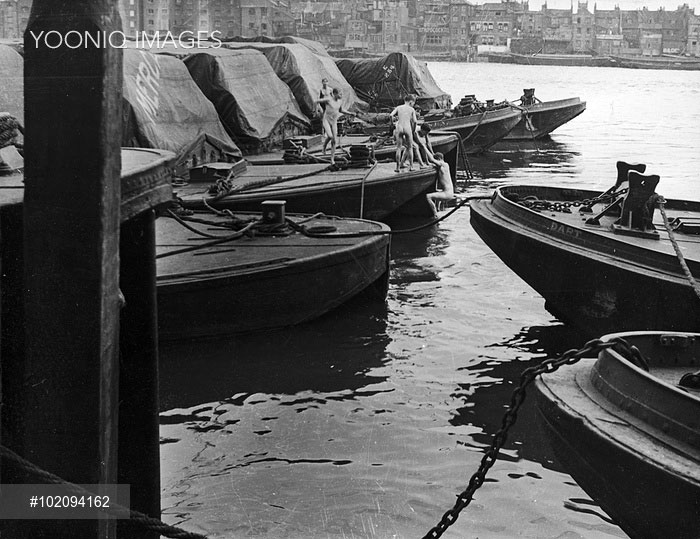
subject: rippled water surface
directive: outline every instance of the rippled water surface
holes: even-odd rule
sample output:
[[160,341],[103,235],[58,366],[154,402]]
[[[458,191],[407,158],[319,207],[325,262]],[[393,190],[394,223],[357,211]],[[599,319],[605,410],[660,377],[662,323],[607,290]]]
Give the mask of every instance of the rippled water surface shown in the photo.
[[[558,323],[544,308],[543,300],[500,262],[471,229],[465,207],[433,228],[393,238],[391,280],[387,303],[361,298],[317,321],[296,328],[218,341],[163,348],[161,355],[161,447],[164,520],[215,537],[306,538],[420,538],[433,526],[465,487],[495,433],[521,370],[538,361],[584,343],[582,336]],[[539,99],[550,100],[578,96],[587,102],[587,110],[544,142],[499,145],[485,155],[470,159],[476,180],[460,189],[468,193],[488,193],[497,185],[507,183],[547,183],[606,189],[614,180],[616,159],[648,163],[648,171],[662,176],[657,192],[670,197],[700,199],[698,171],[700,167],[700,73],[592,68],[429,63],[438,84],[458,101],[464,95],[515,101],[525,87],[535,87]],[[538,428],[531,403],[527,402],[484,486],[444,537],[462,538],[555,537],[626,537],[557,464]],[[415,223],[394,223],[397,228]]]

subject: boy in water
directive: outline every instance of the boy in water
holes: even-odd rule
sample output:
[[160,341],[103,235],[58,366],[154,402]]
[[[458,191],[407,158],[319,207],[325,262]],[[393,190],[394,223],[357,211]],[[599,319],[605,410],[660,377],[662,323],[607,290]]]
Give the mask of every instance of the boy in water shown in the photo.
[[417,118],[415,110],[413,106],[415,102],[415,97],[409,93],[404,99],[404,104],[396,107],[390,114],[392,118],[396,116],[397,120],[394,129],[396,143],[397,147],[396,152],[396,168],[395,172],[399,172],[403,161],[406,156],[403,151],[405,147],[409,161],[409,170],[413,170],[413,133],[417,124]]
[[331,157],[330,161],[332,165],[335,164],[335,151],[337,143],[338,132],[337,127],[337,121],[341,113],[347,114],[351,116],[355,116],[355,114],[342,108],[342,92],[339,88],[334,88],[329,97],[323,98],[318,100],[319,103],[325,103],[322,123],[324,132],[324,140],[322,150],[324,155],[329,141],[331,144]]
[[443,201],[455,199],[455,195],[448,163],[444,161],[443,153],[437,152],[433,156],[428,152],[427,156],[429,161],[437,167],[438,175],[438,191],[426,194],[426,197],[435,217],[437,217],[437,210],[435,201]]

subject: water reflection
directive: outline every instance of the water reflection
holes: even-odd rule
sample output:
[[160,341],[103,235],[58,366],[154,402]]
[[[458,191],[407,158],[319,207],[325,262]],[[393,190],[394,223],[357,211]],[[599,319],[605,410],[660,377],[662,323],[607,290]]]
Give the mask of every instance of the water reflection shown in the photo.
[[235,395],[249,395],[255,393],[292,395],[303,391],[330,392],[359,389],[367,385],[383,381],[385,377],[371,376],[366,373],[387,361],[386,347],[392,340],[387,334],[387,304],[363,295],[316,320],[295,327],[212,340],[169,344],[160,347],[160,390],[161,410],[192,407],[199,404],[226,400]]
[[[557,323],[552,325],[527,327],[508,340],[485,347],[501,349],[503,359],[490,354],[481,356],[477,361],[464,368],[477,375],[475,382],[459,384],[460,390],[451,395],[466,402],[465,406],[458,408],[450,422],[454,426],[469,425],[480,427],[481,431],[473,433],[471,437],[477,446],[484,447],[490,445],[494,434],[501,428],[502,420],[512,394],[519,383],[521,373],[527,368],[536,365],[544,359],[555,357],[572,348],[580,348],[586,341],[582,335],[572,328]],[[517,421],[511,429],[503,451],[498,458],[502,460],[518,461],[522,459],[539,463],[546,468],[560,472],[565,472],[564,468],[557,462],[546,438],[539,427],[531,391],[519,411]]]
[[[434,282],[439,280],[439,272],[443,269],[426,263],[426,258],[443,256],[449,245],[448,232],[437,225],[433,225],[407,234],[397,234],[392,237],[391,254],[392,263],[390,281],[391,285],[401,290],[412,283],[423,282]],[[426,220],[408,217],[399,217],[394,219],[389,223],[393,230],[407,230],[420,227]]]
[[[417,259],[429,256],[438,256],[444,254],[445,250],[449,245],[449,234],[438,225],[431,225],[409,233],[400,233],[392,236],[391,255],[392,261],[401,261],[407,259]],[[388,223],[394,231],[409,230],[417,228],[426,223],[426,219],[404,216],[398,216],[392,218]]]
[[471,165],[475,178],[483,180],[507,178],[524,171],[544,171],[555,174],[572,174],[575,160],[581,154],[571,145],[549,138],[544,140],[503,142],[499,143],[490,150],[482,154],[470,156]]
[[587,341],[586,336],[575,328],[562,324],[554,324],[546,326],[534,326],[525,328],[511,339],[495,345],[507,348],[513,348],[546,358],[559,356],[569,349],[582,347]]

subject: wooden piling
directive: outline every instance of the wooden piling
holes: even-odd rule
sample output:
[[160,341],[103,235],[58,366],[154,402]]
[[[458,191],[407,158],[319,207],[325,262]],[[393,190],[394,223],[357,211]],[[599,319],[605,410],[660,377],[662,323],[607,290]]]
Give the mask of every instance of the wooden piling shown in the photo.
[[[122,69],[121,50],[108,46],[69,47],[65,40],[67,35],[99,37],[121,29],[115,0],[34,0],[24,42],[25,64],[25,178],[24,223],[26,350],[23,401],[23,422],[17,448],[25,458],[67,480],[81,484],[116,483],[119,302],[120,144]],[[28,521],[22,536],[62,538],[115,536],[114,521],[101,520]],[[65,42],[57,46],[60,35]]]
[[[122,225],[121,236],[121,287],[126,301],[121,316],[119,414],[119,450],[118,483],[131,485],[131,507],[154,518],[160,518],[160,468],[158,406],[158,344],[156,310],[155,220],[153,210],[143,213]],[[118,522],[118,537],[133,539],[158,539],[160,535],[151,531],[139,530]]]

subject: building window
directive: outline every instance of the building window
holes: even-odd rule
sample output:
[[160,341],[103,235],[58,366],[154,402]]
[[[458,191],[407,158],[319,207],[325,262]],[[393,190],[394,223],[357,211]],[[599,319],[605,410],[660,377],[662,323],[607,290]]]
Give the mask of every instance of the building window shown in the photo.
[[248,12],[249,14],[249,16],[255,16],[255,9],[253,8],[249,8]]

